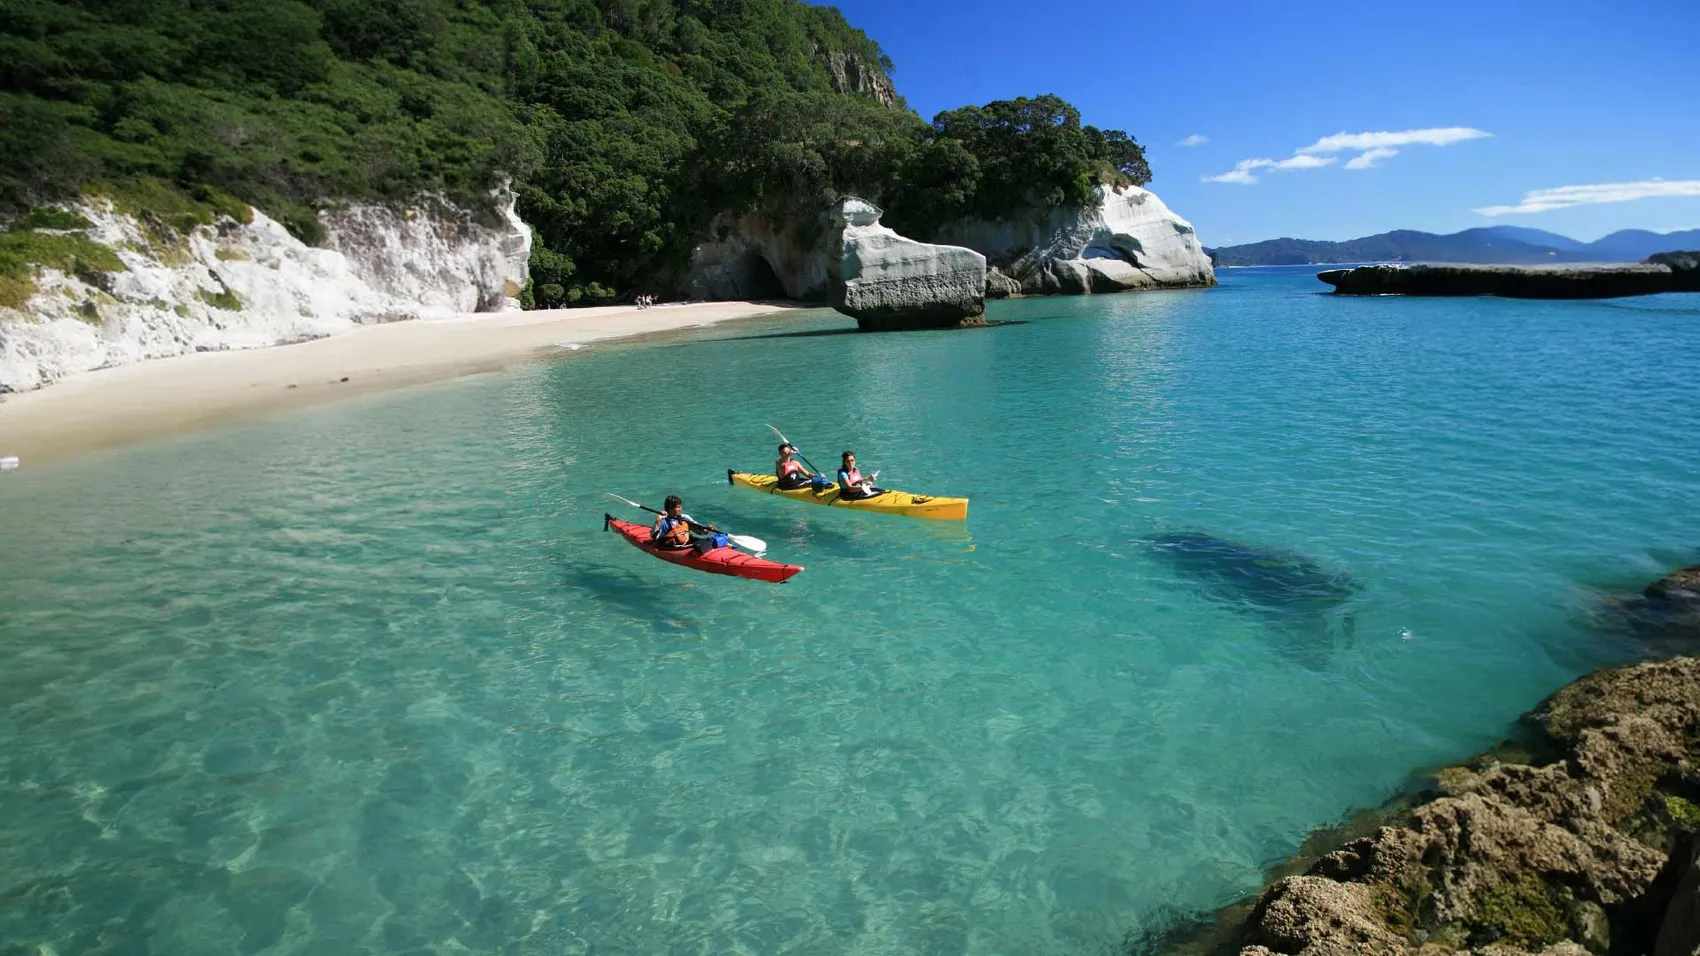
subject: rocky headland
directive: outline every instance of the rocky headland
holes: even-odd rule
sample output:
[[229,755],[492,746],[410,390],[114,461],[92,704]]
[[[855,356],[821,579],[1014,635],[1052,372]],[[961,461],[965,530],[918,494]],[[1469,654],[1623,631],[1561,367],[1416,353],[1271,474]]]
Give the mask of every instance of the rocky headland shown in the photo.
[[1334,287],[1338,295],[1483,296],[1542,299],[1586,299],[1700,291],[1700,252],[1677,252],[1655,255],[1643,263],[1626,264],[1518,266],[1488,265],[1375,265],[1320,272],[1317,278]]
[[1156,194],[1136,186],[1099,186],[1095,202],[1080,208],[1064,208],[995,223],[973,220],[946,225],[934,240],[966,247],[984,254],[994,271],[988,275],[988,296],[1108,293],[1144,289],[1206,287],[1216,283],[1213,267],[1191,224],[1170,210]]
[[[1214,286],[1214,271],[1190,223],[1173,213],[1153,192],[1132,185],[1097,188],[1094,201],[1078,208],[1059,208],[998,221],[965,220],[949,223],[928,238],[941,247],[961,247],[986,259],[982,297],[1001,298],[1017,295],[1088,294],[1146,289]],[[717,237],[696,247],[682,293],[693,298],[759,298],[781,296],[803,300],[831,299],[834,294],[832,271],[844,257],[836,222],[798,224],[777,213],[756,211],[718,220],[710,230]]]
[[[1314,840],[1256,897],[1221,911],[1214,918],[1137,946],[1136,951],[1204,956],[1237,952],[1240,956],[1377,954],[1408,956],[1466,952],[1482,956],[1678,955],[1700,952],[1700,657],[1679,658],[1595,672],[1560,690],[1523,718],[1510,741],[1465,763],[1438,771],[1430,787]],[[1668,574],[1637,598],[1617,603],[1624,632],[1644,641],[1651,652],[1700,640],[1700,565]]]

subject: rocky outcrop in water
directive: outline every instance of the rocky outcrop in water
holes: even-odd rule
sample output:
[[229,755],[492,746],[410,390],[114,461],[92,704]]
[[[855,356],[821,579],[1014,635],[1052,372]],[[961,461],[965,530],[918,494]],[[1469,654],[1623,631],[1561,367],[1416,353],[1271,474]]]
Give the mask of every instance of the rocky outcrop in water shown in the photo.
[[111,251],[123,268],[115,271],[37,269],[33,291],[22,309],[0,309],[0,392],[35,389],[68,374],[187,353],[271,346],[330,335],[363,324],[515,309],[526,279],[532,234],[513,212],[512,195],[502,195],[498,225],[484,225],[465,212],[438,202],[401,210],[355,205],[321,213],[327,248],[307,247],[277,222],[255,210],[247,223],[227,217],[184,233],[159,228],[122,213],[104,200],[87,200],[70,209],[87,224],[71,232]]
[[[1169,210],[1154,193],[1132,186],[1100,189],[1098,203],[1082,209],[1059,209],[1000,222],[966,221],[947,225],[933,240],[979,252],[990,264],[982,297],[995,299],[1018,295],[1075,294],[1215,285],[1214,271],[1190,224]],[[826,220],[783,216],[774,211],[757,211],[717,220],[710,229],[713,238],[697,246],[681,290],[686,297],[705,299],[746,299],[784,296],[808,301],[828,297],[832,260],[839,255]]]
[[1341,295],[1490,296],[1542,299],[1586,299],[1700,291],[1700,253],[1669,253],[1653,257],[1647,263],[1628,265],[1521,266],[1457,265],[1376,265],[1320,272],[1317,277]]
[[[1688,657],[1597,672],[1557,692],[1522,720],[1520,740],[1436,775],[1435,789],[1375,818],[1373,829],[1270,885],[1251,905],[1226,909],[1215,921],[1150,947],[1165,953],[1316,956],[1353,953],[1428,954],[1469,951],[1480,956],[1694,953],[1700,935],[1700,658]],[[1644,598],[1664,610],[1700,608],[1699,567],[1675,572],[1648,588]]]
[[1135,186],[1099,187],[1097,204],[1078,209],[1054,209],[1047,213],[995,222],[967,221],[946,226],[936,238],[981,252],[1004,275],[1018,284],[1023,294],[1084,294],[1159,288],[1214,286],[1215,274],[1191,224],[1171,211],[1155,194]]
[[880,224],[881,209],[863,200],[848,197],[834,211],[831,247],[837,251],[837,258],[829,263],[832,307],[856,319],[863,331],[881,331],[950,328],[983,324],[987,260],[977,252],[956,246],[936,245],[911,240]]

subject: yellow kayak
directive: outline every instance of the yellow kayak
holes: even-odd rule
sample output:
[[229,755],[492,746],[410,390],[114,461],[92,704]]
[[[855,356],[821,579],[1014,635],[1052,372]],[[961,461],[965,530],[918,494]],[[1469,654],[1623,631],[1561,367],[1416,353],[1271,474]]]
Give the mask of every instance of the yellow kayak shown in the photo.
[[968,502],[966,498],[919,495],[889,489],[873,497],[858,499],[841,499],[837,483],[829,483],[819,492],[809,487],[792,490],[780,490],[775,475],[742,473],[728,470],[729,483],[742,485],[760,491],[806,502],[837,507],[917,518],[966,521]]

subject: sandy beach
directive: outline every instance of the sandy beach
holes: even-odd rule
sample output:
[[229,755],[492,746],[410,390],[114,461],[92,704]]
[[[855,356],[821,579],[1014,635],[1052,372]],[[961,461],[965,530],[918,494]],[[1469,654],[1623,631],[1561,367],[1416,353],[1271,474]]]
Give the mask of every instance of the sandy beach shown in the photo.
[[26,469],[91,451],[178,432],[233,423],[273,413],[503,368],[554,354],[561,343],[586,343],[662,332],[807,308],[779,303],[715,302],[655,306],[644,311],[630,306],[485,314],[364,327],[343,334],[287,346],[178,356],[72,376],[39,390],[8,396],[0,405],[0,456],[18,456]]

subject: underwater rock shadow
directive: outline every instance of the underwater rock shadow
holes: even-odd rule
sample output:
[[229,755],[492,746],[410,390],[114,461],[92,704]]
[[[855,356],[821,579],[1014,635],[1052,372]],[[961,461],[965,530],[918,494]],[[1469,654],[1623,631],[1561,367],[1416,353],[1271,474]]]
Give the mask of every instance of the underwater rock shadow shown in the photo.
[[1275,647],[1282,656],[1311,669],[1324,669],[1334,651],[1355,644],[1355,617],[1348,606],[1363,590],[1349,573],[1329,571],[1310,558],[1294,552],[1241,543],[1200,532],[1173,532],[1149,535],[1142,539],[1153,556],[1171,568],[1205,597],[1236,612],[1254,615],[1270,630],[1287,639]]
[[1672,571],[1650,584],[1638,594],[1608,596],[1596,609],[1589,622],[1595,632],[1609,641],[1627,646],[1631,656],[1643,659],[1662,659],[1694,653],[1700,648],[1700,563]]
[[690,630],[695,626],[688,621],[681,621],[678,612],[679,584],[647,580],[631,570],[600,564],[575,564],[558,555],[555,561],[558,571],[555,579],[563,589],[584,596],[648,625],[659,633],[676,634]]

